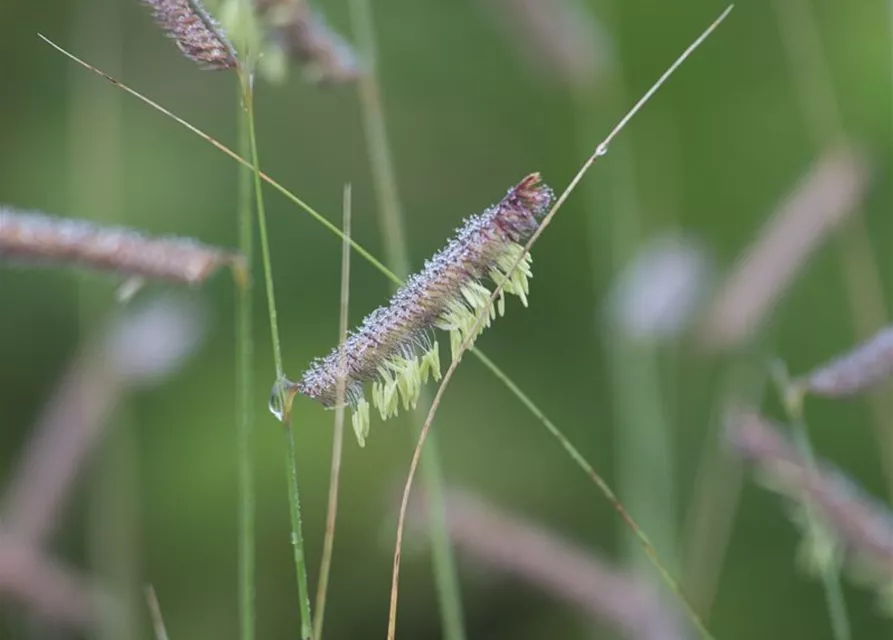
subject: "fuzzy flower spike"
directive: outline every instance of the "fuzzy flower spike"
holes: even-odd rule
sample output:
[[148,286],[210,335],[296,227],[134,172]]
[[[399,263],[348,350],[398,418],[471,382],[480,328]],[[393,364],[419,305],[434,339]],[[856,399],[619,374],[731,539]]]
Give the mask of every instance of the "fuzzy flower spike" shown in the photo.
[[[383,420],[396,415],[400,404],[406,409],[416,407],[422,385],[430,377],[440,379],[439,351],[434,335],[435,328],[449,332],[453,358],[466,338],[472,340],[477,317],[489,306],[488,316],[480,326],[480,331],[505,310],[505,294],[514,294],[526,307],[531,274],[529,254],[519,262],[527,242],[553,203],[553,191],[534,172],[510,190],[502,200],[482,214],[468,218],[447,245],[426,262],[422,271],[411,276],[393,296],[388,304],[373,311],[342,345],[327,356],[312,362],[299,381],[289,385],[289,395],[299,392],[331,408],[337,402],[339,381],[343,381],[344,399],[353,409],[352,423],[360,445],[364,444],[370,425],[370,404],[366,398],[366,383],[371,380],[371,404],[378,409]],[[490,305],[492,290],[484,282],[504,288],[495,305]]]
[[201,0],[143,0],[151,9],[156,22],[175,42],[179,50],[187,57],[206,69],[217,70],[234,68],[238,66],[238,60],[236,52],[221,28],[204,7]]

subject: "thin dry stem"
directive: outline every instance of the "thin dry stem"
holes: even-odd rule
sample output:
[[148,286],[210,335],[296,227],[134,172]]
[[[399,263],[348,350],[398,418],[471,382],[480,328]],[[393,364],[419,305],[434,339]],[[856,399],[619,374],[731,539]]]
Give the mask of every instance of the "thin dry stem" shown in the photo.
[[[345,380],[342,378],[338,383],[333,433],[333,441],[329,491],[324,542],[316,598],[316,612],[314,638],[318,640],[322,638],[323,623],[327,596],[327,590],[333,551],[338,504],[340,476],[343,449]],[[341,269],[339,329],[339,344],[343,350],[348,330],[350,267],[350,245],[352,198],[351,184],[344,187],[343,200],[343,233]]]
[[[169,118],[243,166],[255,170],[254,164],[214,138],[164,107],[94,66],[69,52],[42,34],[37,36],[58,52],[90,71],[98,75],[125,92]],[[257,175],[289,200],[298,206],[336,236],[342,235],[340,229],[309,205],[296,196],[281,184],[262,171],[257,171]],[[401,280],[381,262],[355,241],[350,239],[351,247],[379,271],[396,284],[402,284]]]
[[[363,61],[363,73],[359,80],[359,97],[368,157],[377,203],[376,209],[380,234],[383,239],[386,262],[403,280],[411,274],[409,254],[402,208],[393,157],[388,135],[383,92],[379,76],[379,64],[372,4],[370,0],[350,0],[349,5],[353,36],[360,56]],[[432,437],[421,463],[422,483],[428,498],[428,527],[431,538],[430,546],[433,576],[439,611],[443,640],[466,640],[465,618],[457,568],[444,521],[443,502],[443,475],[437,441]],[[412,410],[412,422],[416,432],[423,421],[423,410],[417,407]],[[427,388],[422,388],[418,398],[422,407],[429,405],[431,396]]]
[[[394,640],[396,633],[396,617],[401,554],[407,507],[412,484],[426,438],[443,395],[473,337],[490,312],[485,308],[478,316],[475,327],[463,342],[441,382],[422,429],[412,458],[400,508],[393,565],[387,640]],[[675,71],[709,36],[731,12],[734,5],[730,5],[677,59],[610,132],[580,169],[527,242],[522,253],[515,262],[514,269],[529,253],[531,248],[597,159],[607,153],[611,142],[634,116]],[[681,599],[690,618],[705,638],[711,637],[698,616],[683,595],[674,579],[669,574],[645,535],[615,498],[612,504],[639,538],[651,559],[659,570],[664,580]],[[496,287],[490,298],[489,306],[493,305],[503,289],[503,283]]]

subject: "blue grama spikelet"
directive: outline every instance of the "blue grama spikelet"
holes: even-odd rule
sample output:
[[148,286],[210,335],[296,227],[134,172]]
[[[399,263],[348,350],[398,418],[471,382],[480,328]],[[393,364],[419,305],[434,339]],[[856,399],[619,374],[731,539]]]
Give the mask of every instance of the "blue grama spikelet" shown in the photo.
[[199,64],[203,69],[216,70],[230,69],[238,67],[237,53],[221,28],[204,7],[201,0],[141,0],[150,7],[157,25],[176,43],[179,50],[188,58]]
[[[392,297],[388,305],[380,307],[368,315],[357,330],[350,334],[343,345],[325,357],[315,360],[292,389],[331,407],[335,406],[340,380],[344,386],[344,398],[353,410],[353,426],[362,447],[369,428],[369,404],[365,397],[364,383],[372,381],[372,404],[377,407],[383,419],[396,415],[401,399],[405,410],[416,406],[422,385],[430,376],[440,379],[439,348],[434,338],[434,328],[450,332],[453,358],[465,339],[472,339],[478,315],[489,306],[488,317],[477,329],[482,331],[496,316],[504,313],[505,293],[516,295],[527,305],[528,280],[531,276],[529,255],[517,262],[524,252],[523,244],[532,235],[551,206],[555,197],[536,172],[526,177],[497,204],[481,214],[468,218],[447,245],[426,262],[422,271],[411,276]],[[491,291],[481,282],[486,279],[504,287],[496,305],[490,306]]]

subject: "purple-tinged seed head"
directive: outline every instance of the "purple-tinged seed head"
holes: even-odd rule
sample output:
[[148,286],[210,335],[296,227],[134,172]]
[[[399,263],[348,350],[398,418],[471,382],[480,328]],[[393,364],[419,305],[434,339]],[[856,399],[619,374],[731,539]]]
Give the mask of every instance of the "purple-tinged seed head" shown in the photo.
[[215,70],[230,69],[238,66],[238,59],[235,51],[218,24],[213,19],[199,0],[143,0],[143,3],[151,7],[154,19],[160,28],[166,32],[168,36],[174,40],[178,48],[185,56],[199,64],[202,68]]
[[430,332],[455,300],[466,306],[461,290],[471,283],[487,277],[510,248],[529,239],[553,202],[553,191],[542,183],[539,173],[529,175],[509,191],[503,199],[482,214],[469,217],[443,249],[426,261],[423,270],[409,277],[404,285],[392,296],[388,305],[378,308],[368,315],[357,329],[349,335],[343,346],[343,355],[338,347],[327,356],[313,361],[294,387],[301,393],[330,407],[336,402],[337,382],[343,376],[348,387],[354,390],[378,375],[379,368],[395,356],[406,356],[431,343]]

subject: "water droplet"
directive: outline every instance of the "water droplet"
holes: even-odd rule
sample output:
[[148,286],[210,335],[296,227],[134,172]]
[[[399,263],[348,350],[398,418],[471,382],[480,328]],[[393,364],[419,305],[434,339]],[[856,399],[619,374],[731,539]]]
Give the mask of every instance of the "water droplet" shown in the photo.
[[605,156],[608,152],[609,149],[607,145],[603,144],[601,144],[597,147],[595,155],[598,157]]
[[145,280],[140,277],[132,277],[125,280],[118,288],[115,293],[116,301],[120,304],[126,304],[142,289],[145,284]]
[[271,391],[268,407],[271,413],[281,422],[287,420],[290,412],[291,406],[296,390],[296,384],[283,376],[278,379],[274,384]]

